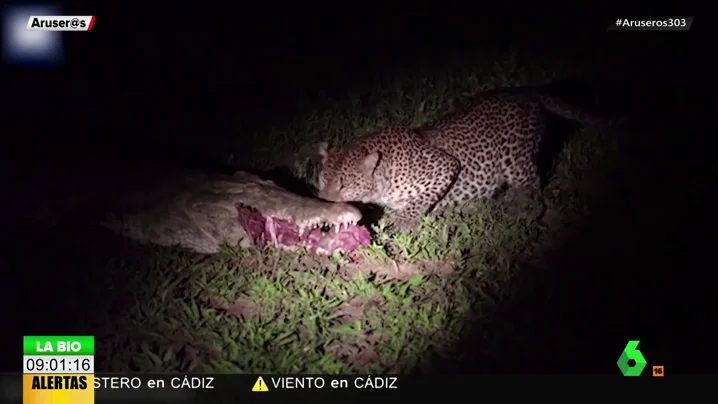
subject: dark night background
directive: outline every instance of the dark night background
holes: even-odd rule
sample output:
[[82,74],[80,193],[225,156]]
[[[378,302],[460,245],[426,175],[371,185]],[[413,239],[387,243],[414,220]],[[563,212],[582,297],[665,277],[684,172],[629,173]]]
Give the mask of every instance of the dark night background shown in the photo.
[[[99,182],[107,172],[144,159],[212,168],[215,151],[202,149],[203,144],[221,144],[239,120],[243,129],[261,131],[303,113],[313,98],[323,93],[342,93],[376,72],[425,61],[459,58],[476,48],[484,51],[516,49],[530,65],[531,54],[567,54],[610,61],[611,70],[597,68],[597,76],[612,90],[607,109],[635,109],[637,124],[645,128],[633,143],[636,155],[645,156],[642,188],[626,188],[617,177],[615,195],[585,223],[585,229],[552,258],[555,263],[534,287],[560,291],[546,301],[515,301],[501,308],[507,317],[535,316],[536,329],[518,329],[516,333],[536,333],[536,345],[513,349],[509,338],[503,351],[488,357],[473,345],[474,336],[464,336],[466,358],[444,364],[435,371],[549,373],[616,373],[616,369],[592,365],[620,353],[614,350],[630,338],[641,339],[642,349],[662,358],[669,372],[701,372],[709,366],[688,353],[702,350],[704,307],[705,272],[710,271],[712,194],[706,191],[715,180],[713,140],[705,132],[716,129],[702,91],[714,79],[702,54],[708,34],[697,16],[691,32],[605,32],[614,15],[597,16],[587,11],[573,17],[529,18],[455,8],[450,11],[356,4],[294,8],[277,5],[261,12],[252,5],[226,9],[219,5],[195,6],[177,1],[154,11],[143,6],[122,9],[87,5],[65,13],[98,15],[94,33],[69,35],[66,66],[55,69],[3,68],[3,163],[6,241],[8,264],[2,266],[6,312],[2,335],[6,347],[19,346],[19,337],[27,330],[30,313],[43,313],[43,304],[61,305],[47,294],[32,292],[31,284],[62,281],[63,266],[27,267],[18,256],[42,253],[18,239],[26,234],[13,220],[14,210],[49,186],[57,187],[79,171]],[[548,351],[541,341],[567,341],[562,352]],[[16,369],[21,361],[8,352],[3,369]]]

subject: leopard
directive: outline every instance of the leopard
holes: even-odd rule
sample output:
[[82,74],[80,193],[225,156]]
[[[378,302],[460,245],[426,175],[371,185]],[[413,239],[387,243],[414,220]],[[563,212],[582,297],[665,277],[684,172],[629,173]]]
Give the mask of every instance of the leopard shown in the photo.
[[461,107],[441,117],[433,123],[424,127],[391,126],[341,147],[330,148],[327,142],[318,143],[319,164],[316,195],[321,199],[334,202],[355,202],[375,204],[383,207],[391,225],[399,230],[408,231],[415,228],[424,214],[441,212],[464,201],[495,196],[500,189],[515,188],[536,192],[541,190],[544,182],[539,169],[539,150],[546,127],[547,118],[551,114],[586,125],[610,124],[612,119],[594,113],[549,94],[545,87],[517,87],[489,91],[476,95]]

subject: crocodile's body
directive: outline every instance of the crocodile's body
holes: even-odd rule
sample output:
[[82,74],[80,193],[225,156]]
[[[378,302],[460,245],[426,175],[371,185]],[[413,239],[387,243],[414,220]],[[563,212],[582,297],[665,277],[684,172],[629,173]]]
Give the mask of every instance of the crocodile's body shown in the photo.
[[233,175],[213,174],[195,172],[163,178],[162,182],[146,191],[123,196],[122,210],[103,221],[103,225],[131,239],[166,246],[178,245],[187,249],[202,253],[217,253],[221,245],[253,244],[258,245],[270,244],[279,247],[291,249],[302,246],[318,253],[332,253],[338,250],[349,251],[360,245],[369,243],[371,237],[365,227],[355,225],[361,218],[360,212],[352,206],[344,203],[331,203],[294,194],[270,181],[264,180],[254,175],[240,171]]

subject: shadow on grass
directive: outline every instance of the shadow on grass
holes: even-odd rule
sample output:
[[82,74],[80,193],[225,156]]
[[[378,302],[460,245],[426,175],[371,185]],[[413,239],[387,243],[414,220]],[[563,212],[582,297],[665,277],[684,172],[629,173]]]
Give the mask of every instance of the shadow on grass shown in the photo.
[[[705,324],[706,262],[710,262],[712,228],[707,220],[715,206],[715,195],[706,186],[716,174],[711,158],[715,142],[698,120],[685,125],[687,117],[666,125],[667,119],[624,133],[621,156],[606,174],[607,184],[593,184],[604,190],[589,200],[581,219],[564,231],[564,235],[541,245],[529,264],[523,266],[507,289],[512,298],[504,299],[492,310],[493,315],[467,319],[467,328],[473,330],[465,334],[456,350],[461,356],[435,360],[434,372],[485,373],[556,373],[619,374],[616,361],[628,340],[640,340],[640,348],[650,365],[672,366],[678,373],[707,371],[708,367],[698,359],[705,353],[701,324]],[[569,203],[561,208],[572,209]]]

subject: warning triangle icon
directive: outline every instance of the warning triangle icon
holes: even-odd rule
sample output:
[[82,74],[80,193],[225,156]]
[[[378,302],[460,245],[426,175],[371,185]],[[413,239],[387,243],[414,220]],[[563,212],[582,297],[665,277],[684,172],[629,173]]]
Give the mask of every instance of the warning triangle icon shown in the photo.
[[268,387],[261,376],[259,376],[252,389],[252,392],[267,392],[269,391]]

